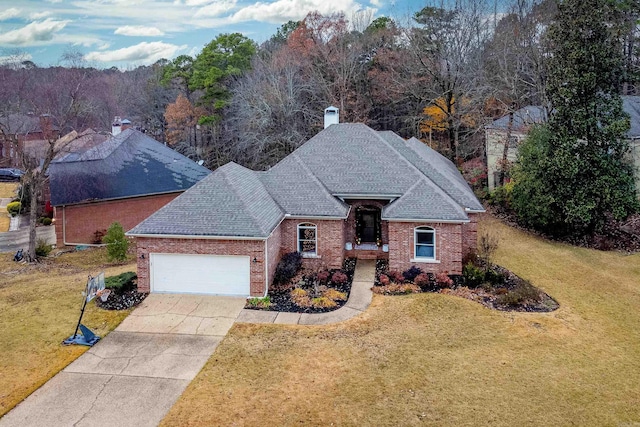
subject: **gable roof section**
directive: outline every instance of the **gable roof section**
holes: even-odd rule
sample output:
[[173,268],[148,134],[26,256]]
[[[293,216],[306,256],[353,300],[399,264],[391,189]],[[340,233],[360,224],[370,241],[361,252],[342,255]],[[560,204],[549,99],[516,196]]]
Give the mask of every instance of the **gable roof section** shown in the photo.
[[296,153],[301,160],[326,188],[334,195],[403,195],[419,178],[419,174],[408,167],[406,160],[372,129],[363,124],[336,124],[326,128],[297,149]]
[[284,213],[271,197],[258,177],[259,172],[254,172],[235,163],[230,162],[216,170],[197,184],[189,191],[185,192],[163,207],[128,232],[132,235],[164,235],[226,237],[266,238],[284,217]]
[[[430,220],[464,222],[468,222],[469,220],[463,208],[454,201],[443,191],[436,185],[430,182],[426,179],[420,179],[400,198],[389,205],[385,206],[382,211],[382,219],[389,220],[400,220],[411,221]],[[428,213],[428,217],[425,217],[425,213]]]
[[[547,118],[545,109],[540,106],[526,106],[514,112],[513,117],[512,129],[516,131],[527,131],[530,126],[546,122]],[[509,115],[506,115],[492,122],[493,123],[486,128],[504,129],[508,129],[509,119]]]
[[146,135],[133,129],[128,130],[76,155],[67,155],[51,163],[49,170],[51,189],[51,201],[54,206],[73,204],[94,200],[105,200],[184,191],[208,175],[210,171]]
[[260,177],[270,195],[287,214],[294,216],[317,216],[347,218],[349,207],[338,199],[332,196],[325,186],[315,177],[298,156],[296,152],[288,156],[268,171],[261,173]]

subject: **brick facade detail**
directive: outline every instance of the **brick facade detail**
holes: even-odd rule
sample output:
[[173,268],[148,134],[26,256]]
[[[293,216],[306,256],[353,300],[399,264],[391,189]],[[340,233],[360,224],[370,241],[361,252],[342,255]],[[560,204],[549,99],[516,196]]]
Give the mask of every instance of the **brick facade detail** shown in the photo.
[[257,262],[250,262],[250,291],[252,296],[263,296],[266,290],[265,269],[265,240],[225,240],[203,239],[153,238],[137,237],[137,261],[138,289],[142,292],[150,292],[149,254],[153,253],[174,254],[172,253],[185,254],[236,255],[249,256],[252,261],[255,257]]
[[106,231],[111,224],[116,221],[120,223],[126,231],[132,228],[146,218],[179,195],[180,193],[167,194],[108,201],[103,201],[67,206],[56,206],[54,215],[56,226],[56,238],[58,247],[63,247],[65,239],[69,245],[82,244],[94,244],[96,231]]
[[280,225],[282,236],[281,253],[285,253],[297,251],[297,228],[299,224],[306,223],[316,224],[317,228],[317,250],[318,258],[305,258],[302,263],[306,267],[312,268],[325,267],[331,269],[341,268],[344,256],[345,232],[345,220],[317,220],[295,219],[286,219]]
[[[445,271],[456,275],[462,273],[462,224],[409,222],[389,222],[389,270],[404,271],[414,265],[427,272],[436,273]],[[411,261],[414,257],[414,228],[425,226],[435,229],[436,235],[436,262],[431,263]]]

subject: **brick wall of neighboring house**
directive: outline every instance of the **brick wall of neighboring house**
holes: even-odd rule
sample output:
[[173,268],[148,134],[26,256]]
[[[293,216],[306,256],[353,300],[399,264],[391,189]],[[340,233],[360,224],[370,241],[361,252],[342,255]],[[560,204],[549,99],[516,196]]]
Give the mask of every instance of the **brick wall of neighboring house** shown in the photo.
[[267,245],[267,257],[268,263],[267,267],[268,275],[267,286],[269,286],[273,281],[274,274],[278,263],[280,261],[282,246],[282,230],[281,226],[278,226],[267,240],[266,247]]
[[264,250],[266,243],[262,240],[230,240],[196,239],[154,238],[136,237],[138,288],[141,292],[150,292],[150,276],[149,267],[150,253],[179,254],[237,255],[249,256],[252,261],[255,257],[259,262],[250,262],[250,288],[251,296],[263,296],[266,289],[265,271],[264,264],[265,255]]
[[293,219],[286,219],[281,223],[282,241],[282,253],[285,253],[297,251],[297,224],[310,223],[317,225],[317,248],[318,258],[305,258],[302,264],[306,267],[313,268],[324,266],[329,269],[342,267],[344,252],[344,220],[315,220]]
[[[95,231],[106,231],[111,224],[116,221],[120,222],[125,231],[129,230],[180,194],[180,192],[162,195],[150,196],[108,201],[101,201],[76,205],[63,206],[57,206],[55,210],[56,238],[58,247],[63,246],[65,239],[68,244],[91,244],[95,242]],[[63,231],[65,235],[63,241]]]
[[[402,272],[414,265],[420,267],[423,271],[435,273],[445,271],[451,274],[462,274],[462,224],[434,223],[389,222],[389,269]],[[427,226],[436,229],[436,256],[438,263],[414,262],[410,261],[414,258],[414,228],[421,226]]]
[[477,248],[478,213],[469,213],[468,215],[470,222],[462,225],[462,256],[464,257],[471,252],[475,252]]

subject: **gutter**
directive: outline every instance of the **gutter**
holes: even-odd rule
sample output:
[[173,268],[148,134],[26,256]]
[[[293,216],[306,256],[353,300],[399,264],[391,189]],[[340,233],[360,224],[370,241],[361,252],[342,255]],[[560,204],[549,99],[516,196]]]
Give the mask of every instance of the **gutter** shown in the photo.
[[440,223],[451,223],[458,224],[469,223],[472,221],[468,220],[457,220],[435,219],[427,219],[423,218],[417,219],[407,219],[401,218],[397,219],[391,218],[386,218],[382,217],[381,220],[385,220],[391,222],[417,222]]
[[268,237],[259,237],[237,236],[220,236],[192,235],[186,235],[164,234],[154,234],[134,233],[126,232],[125,235],[129,237],[161,238],[184,239],[190,239],[213,240],[241,240],[266,241]]

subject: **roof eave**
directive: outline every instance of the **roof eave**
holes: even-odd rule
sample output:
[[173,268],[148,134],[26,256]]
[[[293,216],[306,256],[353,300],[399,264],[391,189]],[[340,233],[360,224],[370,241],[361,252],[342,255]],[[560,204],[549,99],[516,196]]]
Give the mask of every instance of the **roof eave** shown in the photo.
[[168,234],[161,234],[139,233],[129,231],[125,233],[126,236],[133,237],[155,238],[188,239],[215,240],[255,240],[262,241],[267,240],[268,237],[260,236],[261,237],[253,236],[225,236],[203,235],[190,235]]
[[430,218],[432,219],[426,218],[391,218],[383,217],[380,219],[392,222],[418,222],[441,223],[453,223],[455,224],[470,223],[470,219],[436,219]]

